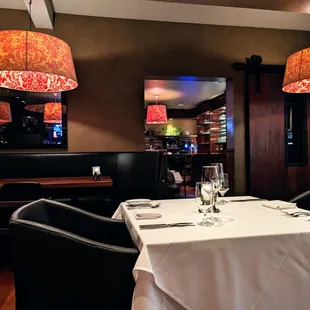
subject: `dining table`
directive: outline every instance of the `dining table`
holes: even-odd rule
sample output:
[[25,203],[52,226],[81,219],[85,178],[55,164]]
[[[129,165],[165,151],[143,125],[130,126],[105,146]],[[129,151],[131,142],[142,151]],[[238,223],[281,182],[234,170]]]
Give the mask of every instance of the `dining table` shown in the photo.
[[[227,203],[220,206],[220,213],[215,214],[222,225],[214,227],[205,227],[194,224],[201,222],[203,215],[199,213],[194,199],[185,199],[163,200],[158,208],[129,208],[126,203],[121,203],[113,217],[124,220],[130,234],[140,253],[133,270],[135,286],[132,302],[132,310],[285,310],[310,310],[310,217],[295,217],[284,214],[280,210],[264,207],[263,201],[249,196],[226,197]],[[139,225],[168,224],[182,222],[193,223],[193,226],[177,227],[166,227],[158,229],[141,229]],[[137,219],[137,212],[161,214],[159,219]]]

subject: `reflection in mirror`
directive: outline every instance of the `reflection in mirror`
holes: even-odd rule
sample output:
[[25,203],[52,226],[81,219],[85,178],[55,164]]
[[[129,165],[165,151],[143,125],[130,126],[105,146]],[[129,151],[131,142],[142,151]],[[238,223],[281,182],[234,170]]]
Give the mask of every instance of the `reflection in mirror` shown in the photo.
[[67,148],[67,107],[63,101],[63,97],[61,93],[39,93],[18,91],[3,89],[0,88],[0,149],[42,149]]
[[285,94],[285,143],[286,165],[289,166],[303,166],[308,164],[307,139],[307,95],[303,94]]

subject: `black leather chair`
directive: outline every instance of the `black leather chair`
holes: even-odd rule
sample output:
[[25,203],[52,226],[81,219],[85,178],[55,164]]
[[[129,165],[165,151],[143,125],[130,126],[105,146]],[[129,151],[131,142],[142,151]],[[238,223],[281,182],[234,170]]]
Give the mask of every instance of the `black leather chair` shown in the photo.
[[10,228],[12,247],[13,266],[15,279],[16,299],[16,310],[32,310],[105,309],[109,310],[118,309],[130,310],[134,284],[132,271],[138,256],[138,249],[125,247],[131,243],[128,234],[124,234],[125,226],[123,222],[100,217],[64,204],[42,199],[31,203],[17,210],[12,216],[10,223]]
[[301,194],[296,196],[293,198],[289,200],[289,202],[296,203],[298,207],[303,209],[310,210],[310,190],[307,191]]
[[34,182],[14,182],[10,183],[6,183],[2,185],[0,192],[0,200],[5,201],[17,201],[36,200],[44,197],[44,193],[41,184]]

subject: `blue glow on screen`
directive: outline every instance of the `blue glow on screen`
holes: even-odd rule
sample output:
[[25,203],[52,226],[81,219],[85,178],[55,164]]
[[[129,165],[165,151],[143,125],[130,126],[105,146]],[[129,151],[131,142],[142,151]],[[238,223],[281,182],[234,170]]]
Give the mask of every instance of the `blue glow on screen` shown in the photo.
[[196,81],[197,79],[197,77],[193,76],[180,76],[179,75],[178,80],[187,81]]
[[63,133],[62,130],[62,124],[55,124],[53,127],[54,137],[57,138],[61,138]]

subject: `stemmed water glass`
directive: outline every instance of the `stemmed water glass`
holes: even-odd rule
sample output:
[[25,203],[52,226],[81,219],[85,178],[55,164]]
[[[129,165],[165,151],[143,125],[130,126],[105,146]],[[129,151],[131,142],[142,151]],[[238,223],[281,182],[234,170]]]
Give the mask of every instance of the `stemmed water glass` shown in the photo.
[[215,205],[216,203],[216,199],[219,188],[221,184],[218,170],[218,166],[212,165],[214,166],[204,166],[203,169],[202,177],[201,181],[211,181],[213,185],[214,191],[214,195]]
[[[222,184],[219,189],[219,194],[220,192],[221,197],[225,197],[224,196],[227,192],[229,189],[229,177],[227,173],[224,173],[224,179],[222,183]],[[222,198],[222,199],[217,203],[222,205],[228,203],[227,201],[226,201]]]
[[[205,182],[197,182],[196,184],[195,195],[195,203],[199,210],[203,213],[204,217],[203,216],[203,221],[196,224],[205,227],[215,226],[215,223],[213,215],[214,197],[214,190],[212,182],[208,181],[203,181]],[[211,215],[209,219],[207,216],[207,214],[209,211],[210,208]]]

